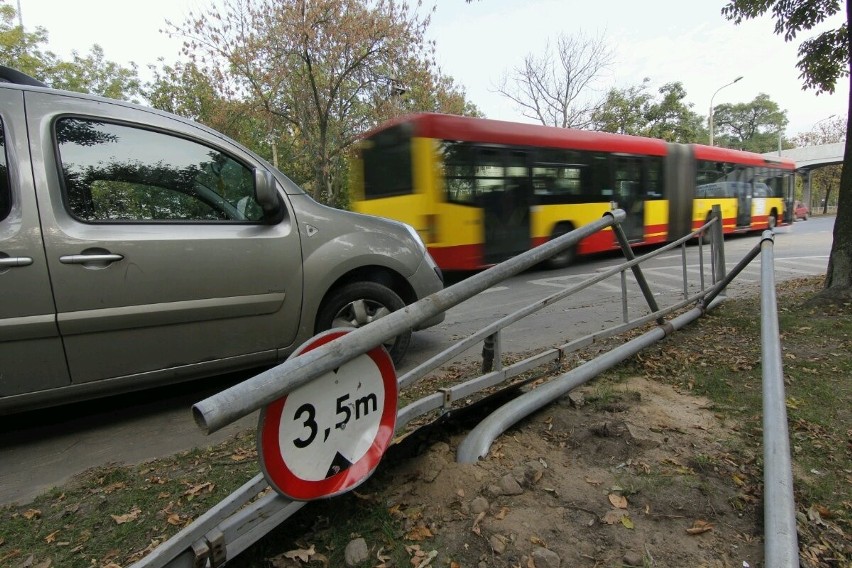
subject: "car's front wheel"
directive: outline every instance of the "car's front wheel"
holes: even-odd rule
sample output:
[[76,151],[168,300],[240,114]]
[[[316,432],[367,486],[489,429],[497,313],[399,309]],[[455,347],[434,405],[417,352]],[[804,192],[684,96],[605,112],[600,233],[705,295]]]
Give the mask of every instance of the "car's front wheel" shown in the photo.
[[[332,292],[322,305],[318,314],[316,332],[339,327],[361,327],[405,306],[404,301],[392,290],[384,285],[369,281],[363,281],[346,285]],[[407,351],[411,340],[411,330],[407,330],[384,344],[395,364],[399,364]]]

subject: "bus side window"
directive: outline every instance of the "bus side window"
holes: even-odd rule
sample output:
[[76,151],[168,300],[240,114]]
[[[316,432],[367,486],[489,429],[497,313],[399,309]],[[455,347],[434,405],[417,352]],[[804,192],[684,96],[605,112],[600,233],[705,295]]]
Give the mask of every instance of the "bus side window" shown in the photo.
[[475,172],[472,147],[468,144],[448,141],[442,141],[439,151],[442,155],[439,162],[444,164],[444,188],[447,202],[470,205],[474,204],[477,198],[474,182]]
[[662,184],[662,158],[652,157],[646,160],[646,184],[645,191],[647,199],[660,199],[663,197]]

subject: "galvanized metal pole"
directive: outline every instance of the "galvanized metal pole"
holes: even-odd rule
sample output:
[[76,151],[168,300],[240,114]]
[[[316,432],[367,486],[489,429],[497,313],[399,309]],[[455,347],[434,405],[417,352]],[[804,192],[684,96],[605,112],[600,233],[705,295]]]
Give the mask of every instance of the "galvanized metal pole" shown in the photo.
[[[714,283],[725,279],[726,271],[724,248],[721,244],[724,238],[723,223],[721,208],[718,204],[712,205],[712,215],[717,221],[711,228],[711,252],[713,259],[712,271],[714,279]],[[721,294],[725,295],[724,288]]]
[[499,282],[541,263],[557,253],[602,229],[623,221],[626,215],[623,210],[606,212],[600,220],[590,223],[475,275],[453,286],[446,288],[341,337],[259,374],[195,404],[192,410],[197,425],[209,434],[279,399],[288,393],[378,345],[472,297]]
[[697,318],[706,311],[703,307],[697,307],[650,331],[566,373],[503,405],[474,428],[457,448],[457,462],[462,463],[473,463],[478,459],[486,456],[494,440],[512,425],[580,385],[658,341]]
[[[635,278],[652,312],[659,311],[659,307],[639,265],[638,264],[631,267]],[[620,224],[613,226],[613,231],[618,241],[624,255],[629,260],[634,260],[635,256],[624,231]],[[662,317],[657,323],[662,323]]]
[[761,246],[761,334],[762,368],[764,470],[764,507],[765,565],[774,568],[799,568],[799,558],[791,459],[785,393],[775,290],[773,236],[771,231],[764,231]]

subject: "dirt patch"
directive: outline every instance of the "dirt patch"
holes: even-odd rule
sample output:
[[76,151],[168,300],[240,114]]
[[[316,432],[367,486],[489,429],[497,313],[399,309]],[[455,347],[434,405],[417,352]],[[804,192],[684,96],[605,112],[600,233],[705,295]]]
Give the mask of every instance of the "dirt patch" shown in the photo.
[[452,435],[432,444],[424,454],[405,461],[379,477],[396,480],[380,497],[405,521],[409,537],[430,537],[421,548],[438,550],[433,566],[541,567],[546,566],[755,566],[763,554],[754,515],[742,513],[749,500],[743,493],[736,464],[728,458],[724,447],[730,433],[713,415],[706,400],[642,378],[634,378],[612,386],[603,395],[598,387],[582,387],[504,434],[494,444],[488,457],[474,464],[457,464],[455,452],[464,434]]

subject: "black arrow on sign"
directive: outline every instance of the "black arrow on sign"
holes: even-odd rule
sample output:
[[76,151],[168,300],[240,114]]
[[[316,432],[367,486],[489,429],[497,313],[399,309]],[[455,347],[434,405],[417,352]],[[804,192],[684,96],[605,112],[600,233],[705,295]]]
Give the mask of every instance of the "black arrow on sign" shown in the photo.
[[349,468],[353,464],[348,459],[338,452],[337,452],[326,475],[326,479],[327,478],[331,477]]

